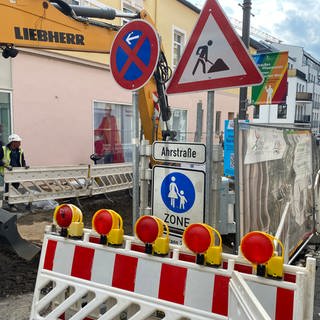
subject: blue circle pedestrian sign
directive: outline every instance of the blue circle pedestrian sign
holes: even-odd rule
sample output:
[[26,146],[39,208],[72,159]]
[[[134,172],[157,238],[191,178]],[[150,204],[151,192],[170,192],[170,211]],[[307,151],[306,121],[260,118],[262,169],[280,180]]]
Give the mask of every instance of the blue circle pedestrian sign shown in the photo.
[[155,165],[153,168],[152,189],[152,214],[161,219],[168,225],[170,232],[170,240],[173,237],[181,238],[182,233],[188,225],[205,221],[204,220],[204,213],[205,205],[204,201],[205,193],[205,171],[179,167]]
[[190,179],[184,174],[179,172],[175,172],[167,175],[164,179],[161,185],[161,196],[163,201],[169,210],[179,214],[184,213],[192,208],[195,200],[195,191],[194,186]]
[[151,24],[143,20],[135,20],[124,25],[117,34],[113,42],[110,55],[110,61],[111,71],[116,82],[125,89],[132,90],[137,90],[147,83],[153,74],[158,62],[160,48],[158,35]]

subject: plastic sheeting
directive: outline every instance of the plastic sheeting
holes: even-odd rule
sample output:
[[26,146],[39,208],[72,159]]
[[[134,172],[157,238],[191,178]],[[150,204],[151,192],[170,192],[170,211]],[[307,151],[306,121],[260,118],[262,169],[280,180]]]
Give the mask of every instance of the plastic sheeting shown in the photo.
[[297,246],[313,231],[313,178],[314,174],[312,156],[312,133],[308,130],[285,128],[265,127],[239,123],[239,164],[241,236],[250,231],[257,230],[265,231],[273,235],[277,234],[281,219],[285,211],[286,204],[290,203],[280,234],[280,240],[284,243],[286,252],[292,253]]

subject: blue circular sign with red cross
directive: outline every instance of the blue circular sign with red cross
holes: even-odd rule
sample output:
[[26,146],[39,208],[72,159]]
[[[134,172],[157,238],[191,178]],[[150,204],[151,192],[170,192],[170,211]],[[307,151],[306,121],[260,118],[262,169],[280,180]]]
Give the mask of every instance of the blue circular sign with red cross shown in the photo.
[[136,90],[142,87],[152,76],[156,67],[158,61],[160,48],[158,35],[152,25],[145,21],[139,19],[125,24],[118,32],[113,42],[110,55],[110,60],[111,70],[115,80],[122,87],[129,90]]

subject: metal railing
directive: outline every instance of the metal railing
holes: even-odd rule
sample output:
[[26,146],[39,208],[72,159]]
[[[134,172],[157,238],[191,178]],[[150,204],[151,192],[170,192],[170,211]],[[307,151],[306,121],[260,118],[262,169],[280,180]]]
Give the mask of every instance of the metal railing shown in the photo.
[[[9,184],[9,191],[3,194],[9,204],[26,203],[43,200],[48,200],[72,198],[76,197],[89,196],[128,189],[132,188],[133,182],[132,173],[133,175],[132,163],[124,163],[119,164],[84,165],[74,166],[48,167],[35,167],[27,169],[21,168],[15,168],[11,171],[6,171],[4,175],[4,182]],[[20,184],[17,188],[13,185]]]

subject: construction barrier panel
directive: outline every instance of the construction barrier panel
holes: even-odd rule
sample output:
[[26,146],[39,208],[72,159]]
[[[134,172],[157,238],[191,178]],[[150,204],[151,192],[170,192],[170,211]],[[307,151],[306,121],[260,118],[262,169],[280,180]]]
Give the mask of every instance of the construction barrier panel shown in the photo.
[[230,308],[228,316],[230,320],[257,320],[255,319],[264,320],[269,320],[271,319],[262,306],[242,277],[240,273],[234,271],[231,278],[230,282],[229,291],[229,298]]
[[135,237],[126,237],[123,245],[117,248],[96,243],[100,240],[93,231],[86,229],[82,240],[75,240],[50,233],[45,234],[30,319],[136,319],[196,319],[227,319],[234,311],[234,294],[230,293],[230,280],[235,271],[239,272],[245,283],[270,319],[300,319],[311,320],[313,315],[313,299],[315,272],[315,259],[308,258],[306,267],[284,265],[284,280],[276,280],[255,275],[253,267],[241,256],[222,253],[222,265],[216,268],[195,264],[195,256],[184,247],[170,245],[170,253],[164,257],[157,256],[144,253],[144,245]]
[[[95,195],[128,189],[132,188],[133,182],[132,173],[133,171],[131,163],[119,164],[89,165],[54,167],[36,167],[27,169],[23,168],[15,168],[11,171],[5,171],[4,178],[5,183],[9,183],[9,191],[4,194],[10,204],[27,203],[43,200],[63,199],[70,198]],[[12,185],[17,183],[20,185],[17,189]]]

